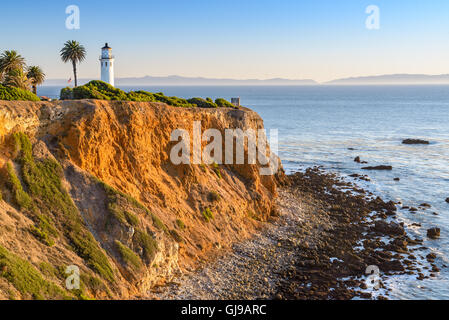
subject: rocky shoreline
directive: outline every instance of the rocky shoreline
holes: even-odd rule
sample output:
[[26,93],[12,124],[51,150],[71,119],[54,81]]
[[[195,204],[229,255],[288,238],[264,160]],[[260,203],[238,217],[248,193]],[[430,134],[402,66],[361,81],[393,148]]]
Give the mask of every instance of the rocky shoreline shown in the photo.
[[[279,218],[267,224],[263,231],[250,240],[235,244],[232,251],[212,262],[204,265],[197,271],[184,275],[165,286],[154,289],[147,298],[166,299],[347,299],[359,298],[368,299],[388,299],[390,288],[386,287],[385,280],[394,275],[414,275],[420,280],[428,278],[439,271],[429,254],[426,260],[420,260],[424,254],[423,239],[413,239],[407,235],[404,224],[395,222],[396,204],[381,199],[334,174],[326,173],[317,166],[291,175],[280,189],[277,203]],[[369,266],[375,266],[380,270],[379,289],[373,291],[366,279],[366,271]]]

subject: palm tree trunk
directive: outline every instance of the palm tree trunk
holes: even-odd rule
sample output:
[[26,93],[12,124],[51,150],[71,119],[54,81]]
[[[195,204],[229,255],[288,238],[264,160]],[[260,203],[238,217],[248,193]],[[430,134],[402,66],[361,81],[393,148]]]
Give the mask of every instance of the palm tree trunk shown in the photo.
[[33,84],[32,86],[33,92],[36,96],[37,94],[37,86]]
[[77,75],[76,62],[74,61],[72,61],[73,66],[74,78],[75,83],[75,87],[77,87]]

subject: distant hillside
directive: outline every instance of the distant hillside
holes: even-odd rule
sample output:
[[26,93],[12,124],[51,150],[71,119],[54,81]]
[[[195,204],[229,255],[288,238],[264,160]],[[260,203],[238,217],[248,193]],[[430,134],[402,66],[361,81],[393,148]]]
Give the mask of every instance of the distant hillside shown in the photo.
[[449,74],[435,75],[411,74],[394,74],[392,75],[366,76],[367,77],[354,77],[334,80],[328,82],[325,84],[346,85],[364,85],[387,84],[449,84]]
[[[158,77],[146,76],[145,77],[135,78],[116,78],[114,83],[118,86],[123,85],[315,85],[318,83],[313,80],[306,79],[304,80],[293,80],[278,78],[262,80],[254,79],[241,80],[233,79],[219,79],[196,77],[196,78],[177,76]],[[44,85],[68,85],[67,80],[61,79],[48,79]],[[80,79],[79,82],[81,85],[90,81],[92,79]]]

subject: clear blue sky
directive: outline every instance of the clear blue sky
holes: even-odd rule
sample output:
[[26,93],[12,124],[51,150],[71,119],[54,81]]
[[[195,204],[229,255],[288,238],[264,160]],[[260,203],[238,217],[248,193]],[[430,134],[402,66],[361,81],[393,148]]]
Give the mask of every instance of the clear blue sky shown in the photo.
[[[59,51],[65,41],[71,39],[77,40],[84,44],[88,52],[87,60],[80,66],[80,78],[99,78],[99,51],[106,41],[110,44],[116,57],[116,77],[129,77],[151,75],[174,75],[237,78],[266,78],[279,77],[296,79],[307,78],[323,81],[341,77],[396,73],[426,73],[430,74],[449,73],[449,1],[445,0],[337,0],[237,0],[127,0],[117,1],[75,0],[65,1],[57,0],[35,1],[16,0],[0,3],[0,50],[16,49],[32,64],[40,65],[50,78],[70,78],[71,66],[60,61]],[[66,7],[73,4],[80,6],[81,30],[69,30],[65,29]],[[379,31],[365,29],[367,5],[378,5],[381,14]]]

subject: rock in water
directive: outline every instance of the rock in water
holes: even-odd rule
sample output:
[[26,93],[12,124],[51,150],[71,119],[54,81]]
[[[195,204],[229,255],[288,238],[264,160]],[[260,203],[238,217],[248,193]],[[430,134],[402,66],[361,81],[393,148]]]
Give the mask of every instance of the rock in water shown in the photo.
[[434,227],[436,228],[431,228],[427,230],[427,236],[431,239],[436,239],[440,237],[440,228],[438,228]]
[[447,197],[445,201],[448,203],[449,203],[449,196],[448,199]]
[[359,156],[357,156],[354,160],[354,162],[359,163],[361,162],[361,160]]
[[392,170],[393,168],[392,166],[382,165],[378,166],[366,167],[361,168],[364,170]]
[[406,139],[401,142],[404,144],[410,144],[408,145],[417,144],[426,144],[426,145],[430,144],[430,142],[425,140],[417,139]]

